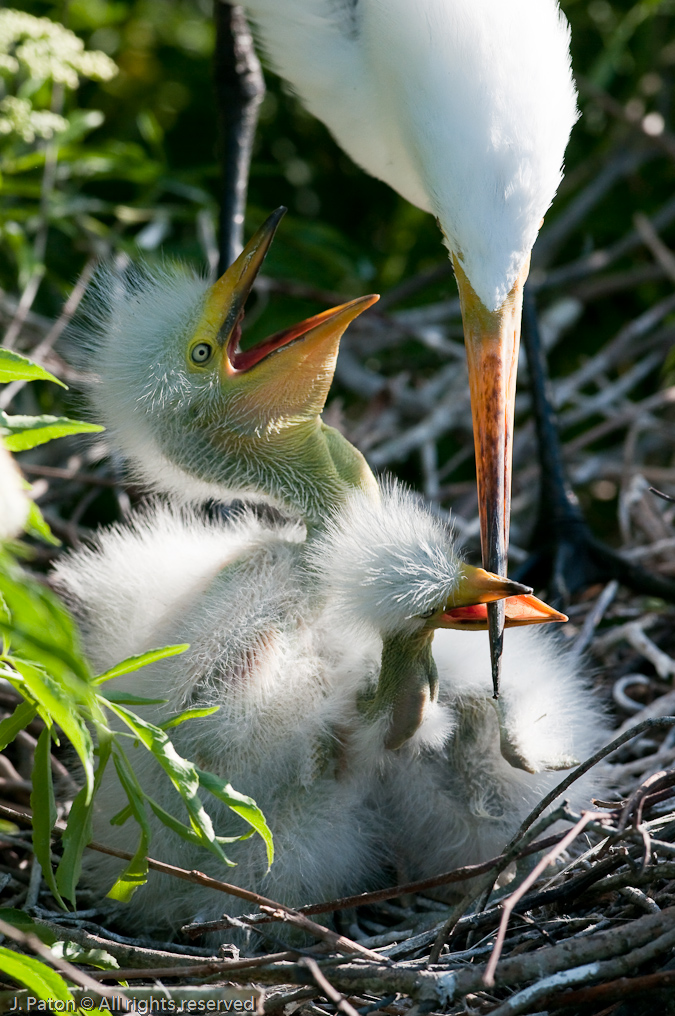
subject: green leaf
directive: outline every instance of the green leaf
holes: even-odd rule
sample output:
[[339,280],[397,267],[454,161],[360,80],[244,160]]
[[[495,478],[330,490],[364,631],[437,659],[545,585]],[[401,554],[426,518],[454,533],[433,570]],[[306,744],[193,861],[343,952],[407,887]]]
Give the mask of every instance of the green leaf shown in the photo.
[[67,909],[59,893],[51,865],[51,834],[57,819],[57,812],[53,789],[50,754],[51,748],[51,731],[46,727],[39,736],[35,750],[32,777],[31,806],[33,813],[33,830],[32,837],[34,854],[41,866],[44,878],[56,900],[63,909]]
[[165,722],[159,725],[162,730],[166,730],[179,725],[186,721],[194,718],[198,718],[211,715],[219,710],[220,706],[198,708],[186,710]]
[[4,750],[14,739],[18,732],[26,728],[32,721],[35,716],[37,711],[34,705],[26,700],[17,705],[12,714],[0,723],[0,751]]
[[67,388],[65,384],[49,372],[29,359],[19,354],[0,347],[0,384],[19,380],[28,381],[41,379],[52,381],[62,387]]
[[160,728],[143,720],[120,705],[109,703],[110,707],[123,721],[140,741],[153,755],[165,772],[182,798],[188,811],[191,826],[197,834],[202,845],[225,862],[225,856],[217,841],[210,818],[204,809],[198,795],[199,779],[196,769],[193,764],[179,755],[165,732]]
[[48,668],[53,675],[68,684],[74,694],[91,708],[96,709],[95,695],[90,685],[90,669],[80,647],[79,636],[74,623],[57,597],[42,584],[24,574],[16,575],[0,568],[0,591],[11,614],[9,621],[0,617],[0,632],[4,632],[31,660],[38,661]]
[[32,991],[36,997],[42,1000],[50,999],[67,1003],[71,1002],[71,996],[66,981],[55,971],[42,962],[32,957],[22,955],[4,947],[0,947],[0,970]]
[[40,667],[15,658],[13,661],[31,694],[42,706],[63,731],[77,752],[85,772],[88,802],[92,796],[94,782],[93,745],[89,731],[81,716],[73,699],[45,670]]
[[45,519],[35,501],[29,499],[29,507],[28,514],[24,528],[28,534],[41,539],[45,542],[53,546],[61,546],[61,541],[54,535]]
[[4,412],[0,412],[0,434],[4,441],[5,447],[14,452],[30,449],[54,439],[79,433],[102,432],[104,428],[98,425],[73,420],[66,418],[46,415],[33,417],[25,416],[7,416]]
[[63,854],[56,872],[56,883],[60,893],[76,906],[76,889],[81,872],[82,856],[87,845],[93,837],[93,813],[95,805],[95,797],[102,780],[111,752],[112,740],[111,736],[99,735],[98,763],[94,779],[94,791],[90,798],[87,797],[87,787],[82,788],[75,798],[71,807],[66,828],[62,836]]
[[128,902],[139,887],[147,882],[148,870],[148,855],[151,832],[144,800],[145,796],[123,751],[115,754],[113,759],[118,776],[127,796],[132,813],[140,828],[140,835],[138,847],[131,860],[119,876],[107,895],[109,898],[124,902]]
[[138,696],[123,692],[118,692],[109,690],[101,694],[101,698],[113,703],[125,705],[145,705],[164,704],[169,700],[163,699],[153,699],[141,696]]
[[149,651],[126,659],[107,671],[95,677],[93,683],[97,685],[134,671],[158,661],[184,652],[189,648],[189,644],[177,644]]
[[253,799],[236,791],[232,786],[214,774],[197,768],[200,785],[224,803],[233,811],[245,820],[262,838],[265,843],[267,854],[268,866],[272,865],[274,857],[273,837],[262,812]]
[[[146,799],[154,813],[161,822],[182,838],[189,842],[199,845],[201,845],[201,839],[192,828],[181,822],[163,808],[153,799],[146,795]],[[247,838],[252,834],[247,832],[243,836],[221,837],[216,837],[217,843],[231,843],[240,841],[242,839]],[[226,863],[230,866],[236,866],[236,863],[225,857]]]
[[62,940],[55,943],[51,950],[52,954],[56,957],[60,957],[71,963],[80,963],[104,970],[119,969],[119,962],[104,949],[88,949],[71,940]]

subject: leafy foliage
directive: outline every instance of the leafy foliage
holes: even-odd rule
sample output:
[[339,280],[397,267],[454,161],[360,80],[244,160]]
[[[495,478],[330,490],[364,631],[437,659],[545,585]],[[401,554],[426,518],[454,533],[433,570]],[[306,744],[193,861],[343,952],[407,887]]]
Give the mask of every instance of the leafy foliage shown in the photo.
[[[130,698],[142,705],[146,700],[107,692],[107,682],[187,649],[186,645],[164,647],[124,661],[102,675],[94,676],[83,654],[75,625],[57,598],[46,587],[22,571],[9,551],[0,544],[0,674],[24,699],[0,725],[0,751],[38,716],[45,722],[35,752],[32,777],[33,851],[56,901],[65,909],[64,898],[75,905],[83,853],[92,835],[92,818],[95,796],[111,758],[129,802],[128,814],[118,817],[122,822],[130,813],[138,823],[141,835],[136,853],[110,891],[111,898],[125,901],[147,878],[151,831],[147,808],[178,835],[211,851],[224,863],[230,864],[221,845],[247,837],[248,833],[228,838],[217,836],[199,795],[203,791],[223,801],[265,840],[270,865],[273,858],[272,836],[255,802],[237,792],[218,776],[202,772],[177,753],[165,729],[148,722],[126,707]],[[54,873],[51,860],[51,842],[57,816],[51,769],[51,747],[64,734],[81,762],[85,783],[74,800],[63,836],[63,855]],[[179,821],[146,796],[136,778],[124,747],[129,740],[144,746],[164,770],[186,808],[188,823]],[[33,990],[38,997],[65,1001],[69,996],[65,980],[38,960],[18,956],[3,947],[0,951],[0,969]],[[11,447],[16,436],[42,429],[44,440],[83,430],[102,430],[92,425],[46,418],[28,423],[22,418],[5,417],[4,443]],[[0,351],[3,380],[31,380],[49,375],[28,360]],[[167,728],[214,710],[192,710],[167,720]],[[109,720],[116,716],[128,731],[112,731]],[[105,683],[107,694],[98,690]]]

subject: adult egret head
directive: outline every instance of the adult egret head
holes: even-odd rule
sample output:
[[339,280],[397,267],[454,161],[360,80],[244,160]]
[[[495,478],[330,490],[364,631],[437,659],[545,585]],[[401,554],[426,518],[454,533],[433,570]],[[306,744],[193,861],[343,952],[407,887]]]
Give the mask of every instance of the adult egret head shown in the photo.
[[476,450],[483,564],[493,572],[505,573],[508,541],[513,410],[523,288],[536,235],[561,179],[563,155],[577,113],[575,88],[571,76],[568,26],[556,0],[285,0],[244,0],[271,61],[311,112],[326,123],[346,152],[368,172],[388,183],[408,200],[436,215],[449,249],[460,292],[468,358]]
[[256,233],[236,261],[214,285],[180,265],[131,269],[123,277],[106,267],[98,273],[76,336],[84,364],[100,379],[92,394],[99,415],[143,482],[182,501],[265,497],[315,523],[330,506],[338,504],[356,486],[376,492],[376,483],[361,454],[336,431],[319,420],[332,379],[341,335],[350,322],[378,299],[374,296],[362,297],[322,313],[267,338],[248,350],[239,348],[245,304],[284,210],[279,208]]

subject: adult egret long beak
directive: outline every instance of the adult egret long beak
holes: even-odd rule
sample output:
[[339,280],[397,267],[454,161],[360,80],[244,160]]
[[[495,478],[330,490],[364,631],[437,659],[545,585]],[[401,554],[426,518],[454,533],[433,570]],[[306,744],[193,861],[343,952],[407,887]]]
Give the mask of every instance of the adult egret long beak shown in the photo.
[[[513,425],[516,379],[521,326],[523,288],[529,269],[529,257],[504,303],[495,311],[489,311],[475,293],[457,257],[453,253],[452,260],[460,296],[468,365],[475,448],[483,566],[498,575],[506,573],[510,514]],[[505,611],[503,601],[490,604],[487,609],[494,697],[498,697]]]

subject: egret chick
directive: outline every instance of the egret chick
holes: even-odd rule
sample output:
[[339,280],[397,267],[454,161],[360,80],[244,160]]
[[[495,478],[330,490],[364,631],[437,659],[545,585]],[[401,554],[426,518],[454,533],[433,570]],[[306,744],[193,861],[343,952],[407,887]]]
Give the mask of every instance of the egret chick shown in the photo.
[[[81,621],[87,651],[97,669],[106,669],[119,659],[166,643],[190,643],[188,651],[116,680],[116,689],[166,701],[148,708],[151,722],[166,720],[167,712],[218,705],[218,713],[177,726],[171,737],[180,753],[254,797],[273,831],[278,859],[267,874],[262,847],[253,841],[231,847],[239,866],[226,878],[292,905],[362,891],[382,879],[388,847],[378,834],[377,793],[380,754],[412,738],[436,698],[436,673],[430,649],[433,629],[453,622],[453,610],[519,591],[519,585],[463,563],[455,550],[452,534],[409,496],[392,486],[375,500],[364,491],[359,495],[360,517],[348,503],[343,526],[338,513],[328,531],[308,538],[302,522],[279,519],[269,526],[248,511],[222,525],[188,510],[155,504],[99,536],[95,548],[80,550],[57,564],[56,581]],[[224,902],[207,891],[153,875],[131,910],[130,921],[161,925],[217,916]],[[354,520],[363,519],[362,539],[382,534],[366,521],[374,502],[380,527],[389,527],[386,547],[373,548],[382,567],[374,567],[372,557],[343,564],[340,578],[321,570]],[[199,867],[223,878],[210,859],[157,822],[151,850],[161,859],[185,867]],[[125,806],[124,792],[112,777],[100,793],[96,835],[105,842],[128,847],[129,830],[106,823]],[[136,775],[149,796],[171,814],[174,795],[168,782],[145,751],[132,755]],[[232,835],[238,824],[225,805],[210,808],[218,835]],[[99,885],[110,885],[118,861],[101,855],[93,861]],[[355,610],[374,631],[352,641],[346,618]],[[244,905],[236,901],[229,912],[240,912]]]
[[128,459],[136,476],[154,491],[166,493],[181,504],[208,500],[265,499],[318,525],[325,508],[338,505],[352,487],[363,487],[376,496],[376,482],[362,455],[338,431],[319,420],[333,375],[340,337],[350,322],[379,298],[364,296],[279,332],[245,351],[239,347],[245,304],[285,209],[279,209],[262,225],[236,261],[214,285],[184,266],[132,267],[122,278],[109,268],[101,269],[91,288],[84,313],[72,335],[73,354],[100,382],[92,390],[92,402],[115,443]]
[[[366,678],[360,658],[337,677],[322,657],[316,619],[317,592],[303,564],[304,524],[281,520],[269,527],[249,511],[223,524],[191,511],[154,503],[128,522],[100,533],[95,546],[70,555],[57,565],[56,582],[81,623],[86,650],[97,668],[107,668],[124,656],[169,643],[189,642],[189,651],[116,680],[114,689],[164,701],[161,705],[139,707],[146,718],[157,723],[186,708],[218,706],[216,714],[185,722],[170,732],[177,750],[203,770],[212,771],[257,800],[273,833],[276,859],[268,873],[264,845],[257,837],[225,847],[237,867],[223,869],[222,862],[182,839],[152,817],[152,855],[179,866],[198,869],[292,905],[358,891],[375,884],[382,865],[373,814],[365,803],[372,785],[340,770],[341,733],[356,721],[357,686]],[[122,919],[133,928],[175,928],[194,919],[217,919],[224,909],[236,915],[251,905],[150,871],[149,883],[138,890]],[[107,773],[96,803],[95,837],[113,846],[135,849],[135,829],[108,823],[127,803],[115,775]],[[176,814],[176,796],[167,778],[147,752],[136,750],[129,755],[142,788],[167,812]],[[119,875],[120,861],[103,855],[88,859],[91,881],[103,895]],[[210,798],[208,807],[217,835],[231,836],[243,832],[241,821],[222,803]],[[349,647],[343,647],[342,660],[349,660]]]

